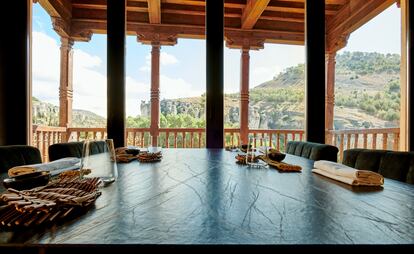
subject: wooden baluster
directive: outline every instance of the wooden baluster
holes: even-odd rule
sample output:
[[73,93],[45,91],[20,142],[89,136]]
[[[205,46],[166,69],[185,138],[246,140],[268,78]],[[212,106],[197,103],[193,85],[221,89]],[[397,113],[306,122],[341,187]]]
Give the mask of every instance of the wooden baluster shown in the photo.
[[369,134],[365,133],[363,135],[363,147],[365,150],[368,146],[367,144],[368,142],[368,135]]
[[377,133],[373,133],[372,145],[372,149],[376,149],[377,137]]
[[299,135],[300,137],[300,141],[303,141],[303,135],[302,131]]
[[190,132],[190,144],[191,148],[195,148],[193,146],[193,132]]
[[354,148],[358,148],[359,138],[359,134],[357,133],[354,134],[355,136]]
[[166,135],[166,143],[165,144],[166,148],[169,148],[169,133],[167,130]]
[[43,161],[46,162],[47,160],[47,153],[46,155],[47,150],[47,146],[48,138],[49,138],[48,136],[48,132],[44,132],[44,134],[43,132],[44,138],[42,146],[43,155],[44,159]]
[[347,149],[350,149],[351,145],[351,136],[352,138],[351,134],[347,134],[347,147],[346,145]]
[[276,144],[277,150],[280,150],[280,133],[276,133]]
[[395,151],[399,151],[399,133],[394,133],[394,139],[393,150]]
[[136,146],[136,134],[135,130],[132,134],[132,140],[133,138],[132,145],[132,146]]
[[231,138],[230,137],[231,141],[231,146],[234,146],[234,133],[232,132],[230,132]]
[[145,132],[141,132],[141,136],[140,134],[141,138],[141,147],[144,148],[145,146]]
[[182,148],[186,148],[186,137],[185,132],[182,132]]
[[269,148],[272,148],[273,147],[272,140],[273,135],[270,131],[268,134],[269,140]]
[[284,150],[286,151],[288,137],[288,133],[284,133]]
[[264,133],[261,133],[260,146],[263,146],[263,143]]
[[174,148],[177,148],[177,132],[174,132]]
[[292,139],[292,141],[295,141],[295,134],[293,133],[291,133]]
[[344,136],[343,132],[340,136],[340,159],[342,162],[344,147]]
[[40,148],[41,150],[41,133],[40,131],[36,131],[36,142],[37,142],[36,146],[41,152]]
[[381,134],[383,135],[383,145],[382,149],[387,150],[388,146],[388,134],[386,133]]

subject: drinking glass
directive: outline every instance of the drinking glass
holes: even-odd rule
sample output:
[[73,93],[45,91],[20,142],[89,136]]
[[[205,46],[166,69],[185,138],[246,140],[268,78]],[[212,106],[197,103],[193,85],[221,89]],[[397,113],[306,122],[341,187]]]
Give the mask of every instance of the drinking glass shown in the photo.
[[[117,178],[118,174],[117,169],[116,158],[113,140],[111,139],[106,139],[101,141],[85,140],[83,146],[81,162],[81,178],[87,178],[98,177],[101,179],[105,186],[109,184],[114,182]],[[84,173],[89,171],[90,169],[90,173]]]
[[[267,153],[267,143],[265,139],[260,137],[250,136],[247,148],[246,160],[246,164],[252,167],[264,168],[267,167],[267,163],[259,159],[255,160],[253,159],[256,157],[263,154],[260,153]],[[262,152],[260,151],[263,150]]]

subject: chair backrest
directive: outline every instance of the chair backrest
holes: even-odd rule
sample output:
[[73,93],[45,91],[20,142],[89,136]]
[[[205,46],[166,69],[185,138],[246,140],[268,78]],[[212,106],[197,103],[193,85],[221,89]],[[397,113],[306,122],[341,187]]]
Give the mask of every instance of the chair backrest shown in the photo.
[[303,157],[316,161],[317,160],[326,160],[330,161],[337,162],[338,151],[339,151],[337,147],[330,145],[310,142],[296,141],[291,141],[287,143],[286,153]]
[[[54,161],[62,158],[71,157],[76,157],[80,158],[82,157],[82,153],[83,147],[84,142],[70,142],[66,143],[59,143],[49,146],[48,151],[49,155],[49,159],[50,161]],[[92,141],[91,144],[91,148],[92,154],[94,154],[103,153],[106,144],[105,141]]]
[[382,175],[387,178],[409,183],[414,184],[414,152],[400,152],[385,150],[359,149],[350,149],[344,151],[342,164],[361,170],[368,170],[380,173]]
[[41,155],[39,149],[35,147],[31,146],[23,145],[13,145],[11,146],[0,146],[0,172],[7,172],[11,168],[17,166],[35,164],[42,163]]

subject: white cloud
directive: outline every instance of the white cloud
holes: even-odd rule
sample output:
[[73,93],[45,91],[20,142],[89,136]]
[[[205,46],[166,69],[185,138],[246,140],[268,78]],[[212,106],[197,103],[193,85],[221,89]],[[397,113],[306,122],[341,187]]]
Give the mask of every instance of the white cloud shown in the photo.
[[[105,117],[106,116],[107,86],[107,81],[106,74],[98,70],[103,63],[101,58],[87,53],[79,49],[74,49],[73,64],[73,85],[74,89],[73,100],[73,108],[87,110],[91,111]],[[59,105],[60,60],[60,47],[58,41],[44,33],[33,31],[33,95],[43,101],[51,103],[55,105]],[[134,98],[149,98],[149,85],[142,84],[129,77],[126,78],[127,90],[126,94],[127,100],[127,104],[133,113],[138,113],[139,100]]]
[[32,36],[33,38],[32,52],[33,61],[32,65],[32,69],[34,76],[37,80],[46,80],[50,82],[59,81],[60,63],[60,51],[56,41],[52,38],[43,33],[37,32],[33,32]]
[[161,74],[160,79],[160,89],[161,93],[160,97],[163,99],[173,99],[187,97],[199,96],[204,92],[201,90],[194,90],[195,86],[189,83],[183,79],[181,78],[172,78]]
[[167,52],[161,52],[160,57],[161,65],[170,65],[178,63],[178,60],[174,55],[166,53]]
[[[176,64],[179,62],[178,60],[174,55],[166,53],[167,52],[161,52],[160,55],[160,63],[163,67],[164,66]],[[151,54],[148,54],[146,57],[146,61],[145,65],[139,68],[140,71],[146,72],[150,72],[151,68]]]
[[128,76],[126,78],[126,111],[127,116],[136,116],[140,114],[140,105],[142,100],[147,101],[151,100],[150,99],[150,85],[145,83],[139,82]]

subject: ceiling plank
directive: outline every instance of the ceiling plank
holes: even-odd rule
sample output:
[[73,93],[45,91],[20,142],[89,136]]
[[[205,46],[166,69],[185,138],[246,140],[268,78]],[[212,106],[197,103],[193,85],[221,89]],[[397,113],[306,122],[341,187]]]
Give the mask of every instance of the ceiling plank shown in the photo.
[[148,0],[148,5],[149,19],[151,24],[160,24],[161,22],[161,0]]
[[51,0],[39,0],[40,5],[42,6],[51,17],[58,17],[63,19],[69,21],[71,17],[71,6],[70,1],[66,0],[65,1]]
[[242,29],[252,29],[261,15],[268,5],[270,1],[271,0],[248,0],[246,7],[243,11],[242,18]]
[[330,50],[337,50],[347,45],[343,42],[343,39],[373,18],[393,4],[396,0],[374,0],[366,1],[354,0],[350,0],[347,4],[343,6],[337,14],[333,18],[329,20],[326,26],[327,41],[327,45]]

